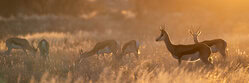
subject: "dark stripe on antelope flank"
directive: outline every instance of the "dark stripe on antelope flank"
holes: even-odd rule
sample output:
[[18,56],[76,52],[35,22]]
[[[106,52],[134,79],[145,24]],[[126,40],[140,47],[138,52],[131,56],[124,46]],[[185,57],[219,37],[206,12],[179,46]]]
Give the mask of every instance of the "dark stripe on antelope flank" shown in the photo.
[[183,55],[181,59],[183,60],[192,61],[196,61],[200,59],[200,52],[194,52],[196,53],[185,55]]
[[210,49],[207,45],[200,43],[196,44],[192,45],[192,47],[193,45],[192,50],[190,50],[182,51],[181,54],[182,58],[180,59],[184,60],[193,61],[199,60],[200,56],[200,53],[204,51],[200,51],[202,50],[206,50],[205,49],[210,51]]
[[21,49],[23,48],[21,45],[11,44],[12,46],[12,48]]
[[178,55],[186,55],[196,53],[194,52],[199,52],[200,50],[201,49],[206,48],[208,51],[209,47],[207,45],[200,43],[196,44],[186,45],[176,45],[179,50],[177,51],[179,52]]
[[211,52],[214,53],[218,52],[218,47],[217,49],[216,45],[212,45],[211,47],[210,45]]
[[99,49],[101,50],[97,51],[98,54],[102,54],[103,52],[103,54],[106,53],[111,53],[111,49],[108,47],[103,48],[105,49]]
[[192,54],[196,52],[198,52],[202,45],[203,47],[203,44],[202,44],[198,43],[200,44],[196,44],[184,45],[175,45],[175,48],[178,48],[174,50],[180,52],[176,55],[185,55]]
[[192,54],[196,52],[199,52],[199,47],[195,46],[197,47],[195,47],[191,50],[189,50],[181,52],[181,55],[185,55]]

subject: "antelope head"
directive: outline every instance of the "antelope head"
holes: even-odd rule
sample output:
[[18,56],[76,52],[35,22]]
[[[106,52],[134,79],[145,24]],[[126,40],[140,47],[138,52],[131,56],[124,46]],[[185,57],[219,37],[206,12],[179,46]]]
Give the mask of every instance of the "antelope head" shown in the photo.
[[165,40],[166,37],[168,37],[166,30],[165,32],[166,25],[162,26],[164,25],[161,25],[160,28],[161,33],[159,37],[155,39],[157,40],[155,41],[160,41]]
[[82,57],[83,53],[83,50],[81,49],[80,48],[79,53]]
[[31,49],[32,47],[31,51],[33,55],[35,55],[37,51],[37,48],[34,47],[34,44],[35,40],[32,40],[31,43]]
[[200,27],[196,27],[199,28],[195,31],[194,31],[190,29],[189,28],[189,32],[193,37],[194,39],[198,39],[196,38],[201,34]]
[[82,48],[81,50],[80,48],[79,53],[81,58],[83,58],[87,57],[87,52],[83,52]]

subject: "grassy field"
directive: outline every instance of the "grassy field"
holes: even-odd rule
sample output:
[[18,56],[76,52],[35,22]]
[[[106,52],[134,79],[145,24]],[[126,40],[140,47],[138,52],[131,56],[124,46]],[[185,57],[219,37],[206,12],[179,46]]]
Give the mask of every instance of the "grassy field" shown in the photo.
[[[194,63],[184,62],[179,67],[177,60],[173,58],[167,50],[163,42],[155,42],[155,38],[160,34],[148,36],[138,39],[141,43],[140,50],[140,57],[138,61],[133,55],[124,57],[122,61],[118,61],[112,60],[111,55],[99,56],[94,55],[94,56],[84,59],[79,60],[79,50],[82,49],[85,51],[91,50],[94,45],[99,41],[112,38],[116,40],[121,44],[130,40],[128,40],[117,35],[110,37],[108,36],[113,33],[97,36],[101,34],[95,32],[85,31],[80,31],[74,34],[66,33],[57,33],[55,32],[39,33],[27,35],[20,35],[17,37],[25,38],[30,41],[35,40],[34,46],[36,47],[39,40],[43,38],[48,40],[50,44],[50,51],[49,58],[45,59],[39,56],[39,51],[35,57],[30,55],[26,56],[22,50],[13,50],[10,56],[0,55],[0,82],[3,83],[7,82],[10,83],[28,83],[26,82],[35,83],[39,82],[44,83],[87,83],[91,82],[102,83],[168,83],[186,83],[190,82],[199,83],[215,82],[224,83],[245,83],[249,82],[249,55],[247,54],[249,51],[245,45],[249,44],[237,42],[239,40],[228,40],[228,49],[227,54],[228,56],[225,61],[220,54],[212,54],[213,64],[216,66],[213,68],[208,67],[200,61]],[[0,47],[1,53],[8,49],[5,46],[5,40],[1,40]],[[192,39],[187,40],[192,42]]]
[[[0,5],[0,83],[249,83],[249,4],[249,0],[75,0],[70,2],[70,0],[1,0]],[[166,23],[167,27],[166,30],[173,44],[194,44],[193,39],[188,30],[196,30],[199,26],[202,33],[199,37],[199,41],[201,41],[221,38],[227,42],[227,56],[225,60],[219,53],[215,53],[210,56],[215,67],[206,66],[202,61],[192,62],[183,61],[181,65],[178,65],[178,61],[172,57],[163,42],[156,42],[155,39],[160,35],[159,26]],[[126,42],[132,40],[136,40],[140,42],[139,56],[138,60],[133,54],[125,56],[120,60],[113,59],[112,54],[107,54],[100,56],[95,55],[87,58],[80,58],[80,50],[86,51],[90,51],[96,43],[111,39],[115,40],[122,45]],[[4,55],[7,48],[5,44],[5,40],[12,37],[26,38],[30,43],[34,40],[34,47],[37,47],[40,40],[45,39],[50,43],[50,52],[48,58],[41,57],[39,50],[34,57],[28,50],[28,56],[20,49],[13,49],[10,56]]]

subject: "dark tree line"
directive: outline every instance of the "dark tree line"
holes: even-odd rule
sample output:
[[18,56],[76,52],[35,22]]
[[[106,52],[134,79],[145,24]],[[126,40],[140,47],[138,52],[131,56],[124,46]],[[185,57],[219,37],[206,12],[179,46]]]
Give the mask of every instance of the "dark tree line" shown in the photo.
[[[94,10],[101,11],[107,11],[110,7],[106,7],[109,3],[118,2],[117,0],[0,0],[0,16],[4,16],[6,17],[11,16],[15,16],[19,14],[30,15],[35,14],[42,15],[46,14],[63,15],[71,15],[76,16],[81,14],[90,12]],[[155,11],[159,11],[166,8],[166,6],[170,6],[168,5],[175,0],[120,0],[121,3],[122,4],[130,4],[124,6],[132,6],[129,8],[138,14],[138,15],[142,15],[147,12],[151,10]],[[128,1],[125,3],[121,2],[122,1]],[[119,6],[115,7],[111,7],[113,8],[118,8]]]
[[88,0],[1,0],[0,3],[0,15],[3,16],[10,16],[20,14],[30,15],[31,14],[58,14],[73,15],[77,15],[81,13],[89,11],[92,9],[90,5],[92,4],[87,1]]

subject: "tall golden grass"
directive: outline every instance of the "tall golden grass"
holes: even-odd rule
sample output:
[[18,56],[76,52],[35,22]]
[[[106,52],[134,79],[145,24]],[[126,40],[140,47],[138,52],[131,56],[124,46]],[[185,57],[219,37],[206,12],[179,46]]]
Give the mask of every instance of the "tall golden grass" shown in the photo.
[[[35,47],[39,41],[43,38],[48,40],[50,44],[50,51],[49,58],[45,59],[39,56],[39,52],[35,57],[30,55],[26,56],[22,50],[13,50],[10,56],[0,55],[0,82],[3,83],[62,83],[133,83],[203,83],[212,82],[227,83],[244,83],[249,82],[249,55],[247,54],[249,50],[244,50],[239,47],[232,40],[228,42],[228,50],[227,54],[228,56],[224,61],[220,54],[212,54],[213,64],[216,65],[212,68],[205,66],[205,64],[200,61],[193,63],[185,62],[184,61],[182,65],[178,66],[177,60],[172,58],[172,57],[162,42],[155,42],[154,37],[147,37],[138,41],[142,42],[140,49],[141,52],[139,60],[138,60],[132,55],[124,57],[121,61],[113,61],[111,55],[99,56],[95,55],[91,57],[79,60],[79,50],[82,49],[86,51],[90,50],[95,44],[97,42],[104,39],[98,39],[97,33],[84,31],[79,32],[74,34],[64,33],[40,33],[21,36],[17,36],[19,37],[28,39],[29,41],[36,40]],[[7,49],[3,39],[0,44],[0,49],[2,53]],[[100,38],[108,38],[109,34],[103,34]],[[120,42],[125,42],[129,40],[117,39],[119,37],[114,37]]]

